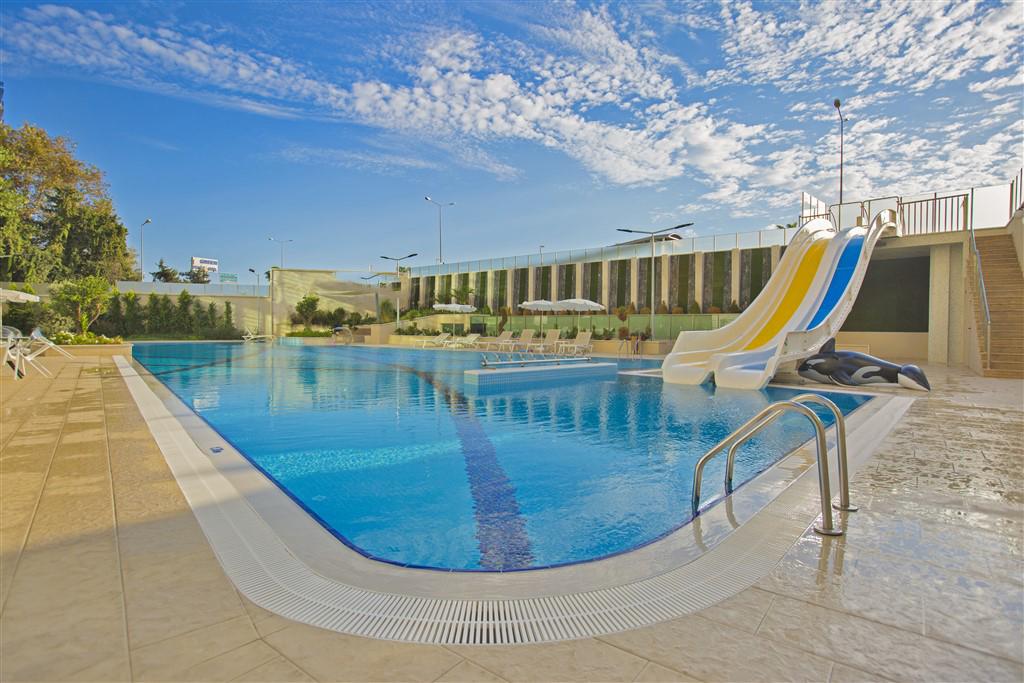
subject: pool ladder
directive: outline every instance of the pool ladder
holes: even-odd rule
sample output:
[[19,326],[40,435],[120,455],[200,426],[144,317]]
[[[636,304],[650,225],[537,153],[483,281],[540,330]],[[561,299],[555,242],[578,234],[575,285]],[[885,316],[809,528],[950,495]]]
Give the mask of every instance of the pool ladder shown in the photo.
[[[725,493],[731,493],[736,454],[740,446],[786,412],[795,412],[808,418],[814,426],[822,516],[822,524],[814,527],[815,532],[823,535],[838,536],[845,533],[833,523],[832,509],[849,512],[856,511],[857,507],[850,504],[845,420],[837,404],[822,396],[808,393],[800,395],[789,400],[775,402],[762,410],[701,457],[694,467],[692,506],[694,517],[700,513],[699,505],[703,470],[707,462],[728,448],[725,477]],[[835,418],[836,444],[840,490],[839,503],[833,503],[830,507],[831,494],[827,446],[824,423],[806,403],[817,403],[828,408]]]

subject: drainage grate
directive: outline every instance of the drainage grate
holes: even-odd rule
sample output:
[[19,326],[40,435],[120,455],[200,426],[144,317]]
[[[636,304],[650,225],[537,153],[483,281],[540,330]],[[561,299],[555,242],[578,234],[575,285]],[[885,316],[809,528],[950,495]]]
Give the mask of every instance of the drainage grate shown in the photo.
[[758,514],[717,546],[714,552],[658,576],[620,586],[581,593],[523,599],[485,600],[430,598],[367,590],[320,576],[292,554],[277,535],[224,478],[128,362],[118,355],[114,360],[166,460],[226,573],[247,598],[269,611],[303,623],[353,635],[415,643],[484,645],[534,643],[578,639],[638,628],[698,611],[741,591],[772,569],[807,525],[772,515]]

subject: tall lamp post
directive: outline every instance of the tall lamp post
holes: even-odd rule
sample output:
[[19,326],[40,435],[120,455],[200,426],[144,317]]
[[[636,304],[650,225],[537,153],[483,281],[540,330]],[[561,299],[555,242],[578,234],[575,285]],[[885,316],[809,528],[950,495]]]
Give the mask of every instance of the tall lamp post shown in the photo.
[[[687,227],[692,226],[692,222],[681,224],[668,228],[651,231],[631,229],[617,229],[618,231],[627,233],[644,234],[650,236],[651,254],[651,263],[649,276],[650,282],[650,319],[651,339],[654,340],[655,326],[655,237],[659,234]],[[678,239],[678,237],[673,235],[669,235],[668,239]]]
[[438,263],[443,265],[442,232],[442,216],[444,208],[454,206],[454,202],[443,203],[436,201],[429,196],[425,196],[424,199],[428,202],[434,204],[438,207],[438,222],[439,246]]
[[152,222],[151,218],[146,218],[144,222],[140,226],[140,272],[144,282],[144,277],[145,273],[144,268],[144,228],[147,224],[151,224]]
[[262,303],[258,295],[258,290],[259,276],[256,270],[250,267],[248,271],[254,275],[254,292],[253,290],[254,297],[257,297],[258,301],[257,334],[260,334],[262,313]]
[[[382,259],[392,261],[396,263],[396,271],[399,275],[399,282],[401,282],[401,271],[400,262],[418,255],[418,253],[411,253],[402,257],[381,256]],[[396,328],[400,328],[401,323],[400,312],[401,292],[396,301]]]
[[268,241],[275,242],[279,243],[280,247],[280,267],[283,271],[284,259],[284,248],[286,243],[294,242],[294,239],[284,239],[272,237],[268,237]]
[[844,124],[845,120],[841,112],[841,103],[840,99],[836,98],[833,104],[839,116],[840,122],[840,167],[839,190],[840,215],[841,215],[843,200],[843,178],[844,134]]

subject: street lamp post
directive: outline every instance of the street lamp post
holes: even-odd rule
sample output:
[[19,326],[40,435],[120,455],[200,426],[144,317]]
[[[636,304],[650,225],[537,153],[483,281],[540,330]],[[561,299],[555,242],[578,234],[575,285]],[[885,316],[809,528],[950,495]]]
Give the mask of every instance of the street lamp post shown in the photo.
[[844,124],[845,120],[841,112],[841,103],[840,99],[836,98],[833,103],[839,116],[840,122],[840,166],[839,193],[840,215],[841,215],[843,200],[843,178],[844,144]]
[[424,199],[428,202],[434,204],[438,207],[438,222],[439,244],[438,264],[443,264],[442,233],[442,219],[443,209],[446,207],[455,206],[454,202],[445,203],[437,202],[429,196],[425,196]]
[[[651,339],[654,340],[655,326],[655,239],[656,235],[678,229],[693,226],[692,222],[652,231],[619,228],[618,231],[627,233],[644,234],[649,235],[651,248],[651,262],[649,275],[650,283],[650,321]],[[678,239],[678,237],[670,235],[668,239]]]
[[[540,282],[541,286],[543,282],[543,269],[544,265],[543,258],[543,253],[544,245],[539,245],[539,265],[540,271],[539,271]],[[543,298],[541,295],[539,298]],[[554,299],[554,297],[551,298]]]
[[258,295],[258,288],[259,276],[256,270],[250,267],[248,271],[254,275],[254,289],[253,291],[254,297],[257,297],[258,314],[257,321],[257,329],[256,333],[260,335],[262,312],[262,302]]
[[140,225],[140,273],[144,281],[145,270],[144,269],[144,227],[148,224],[152,223],[152,219],[148,218]]
[[284,247],[286,243],[294,242],[294,239],[284,239],[272,237],[268,237],[268,241],[275,242],[279,243],[280,247],[280,267],[283,271],[284,259]]
[[[380,258],[396,262],[396,272],[398,273],[399,281],[401,283],[401,268],[398,264],[402,261],[417,256],[419,253],[411,253],[402,257],[381,256]],[[396,300],[396,328],[400,328],[401,324],[400,312],[401,292],[399,292],[399,296]]]

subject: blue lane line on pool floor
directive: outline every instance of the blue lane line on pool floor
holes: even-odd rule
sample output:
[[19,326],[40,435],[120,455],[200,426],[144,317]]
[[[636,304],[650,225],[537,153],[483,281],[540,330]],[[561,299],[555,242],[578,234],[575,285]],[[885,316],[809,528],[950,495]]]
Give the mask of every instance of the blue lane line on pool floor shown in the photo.
[[390,366],[413,374],[436,389],[448,405],[460,442],[473,501],[481,568],[493,571],[505,571],[530,567],[534,561],[531,544],[519,506],[514,486],[499,462],[495,448],[473,411],[471,403],[462,392],[444,383],[432,373],[402,364],[386,363],[370,360],[377,364]]

